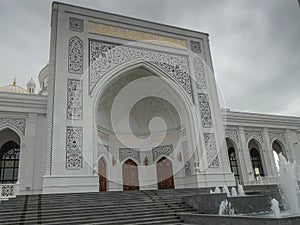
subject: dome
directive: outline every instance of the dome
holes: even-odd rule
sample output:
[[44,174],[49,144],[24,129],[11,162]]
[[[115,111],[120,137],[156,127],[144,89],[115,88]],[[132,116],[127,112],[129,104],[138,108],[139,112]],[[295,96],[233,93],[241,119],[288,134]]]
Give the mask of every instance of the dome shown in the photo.
[[3,92],[19,93],[20,94],[28,94],[28,91],[22,87],[17,85],[16,86],[16,81],[14,78],[13,84],[7,85],[0,87],[0,91]]

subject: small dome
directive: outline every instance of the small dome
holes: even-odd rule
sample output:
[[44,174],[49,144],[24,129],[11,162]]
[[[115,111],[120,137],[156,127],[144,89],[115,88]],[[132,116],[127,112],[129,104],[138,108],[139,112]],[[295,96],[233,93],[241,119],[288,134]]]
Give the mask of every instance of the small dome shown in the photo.
[[14,79],[13,84],[7,85],[0,87],[0,91],[3,92],[19,93],[20,94],[28,94],[28,91],[22,87],[17,85],[16,84],[16,79]]
[[27,85],[31,85],[35,87],[36,85],[33,79],[31,78],[32,79],[28,81]]

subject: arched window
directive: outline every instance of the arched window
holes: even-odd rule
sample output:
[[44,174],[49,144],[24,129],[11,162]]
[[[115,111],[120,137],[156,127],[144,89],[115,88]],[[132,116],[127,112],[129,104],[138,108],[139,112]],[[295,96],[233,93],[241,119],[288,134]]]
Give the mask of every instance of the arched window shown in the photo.
[[250,153],[251,159],[254,175],[256,180],[258,180],[259,175],[260,176],[264,176],[264,175],[261,159],[259,152],[256,148],[251,148]]
[[238,166],[237,161],[236,155],[234,147],[230,147],[228,150],[229,161],[230,163],[231,171],[233,172],[235,179],[236,183],[240,183],[239,174]]
[[272,144],[273,154],[275,162],[276,167],[279,172],[279,154],[282,153],[284,157],[285,156],[286,157],[285,151],[283,151],[283,148],[281,143],[277,140],[275,140]]
[[20,152],[20,148],[18,144],[12,141],[9,141],[2,146],[0,152],[0,183],[16,183],[18,179],[19,161]]

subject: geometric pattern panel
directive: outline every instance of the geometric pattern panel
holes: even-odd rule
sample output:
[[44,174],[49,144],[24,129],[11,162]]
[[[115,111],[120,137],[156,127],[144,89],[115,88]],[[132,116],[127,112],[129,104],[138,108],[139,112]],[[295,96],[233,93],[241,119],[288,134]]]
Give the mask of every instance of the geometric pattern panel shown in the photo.
[[78,169],[82,168],[82,157],[83,135],[83,128],[81,127],[74,127],[68,126],[66,132],[66,168],[69,169]]
[[68,70],[70,73],[74,73],[81,74],[83,71],[83,43],[81,39],[75,36],[76,37],[72,37],[69,41],[69,49],[68,66]]
[[0,118],[0,128],[7,125],[11,125],[13,127],[17,129],[24,135],[25,135],[26,119],[21,119],[5,118]]
[[82,88],[82,84],[81,80],[68,79],[67,86],[67,118],[70,119],[82,119],[83,114],[82,116],[83,108],[82,110],[83,104]]
[[173,146],[171,143],[170,145],[158,146],[152,149],[152,153],[153,161],[155,161],[159,156],[163,154],[167,156],[170,156],[173,152]]
[[214,134],[210,133],[204,133],[204,139],[207,155],[208,166],[211,168],[214,168],[219,167],[219,160],[216,146],[216,142]]
[[204,67],[204,65],[201,59],[202,58],[197,57],[193,59],[194,71],[196,81],[196,85],[198,89],[205,89],[207,88],[207,84],[205,76]]
[[90,63],[89,81],[90,93],[92,91],[101,77],[108,71],[112,69],[117,66],[136,59],[141,59],[153,64],[158,67],[166,73],[182,87],[186,91],[189,96],[191,96],[192,92],[188,66],[188,59],[184,56],[148,50],[144,49],[125,46],[119,46],[98,41],[90,41],[89,45],[90,45],[89,49]]
[[0,198],[6,198],[15,197],[15,185],[13,184],[0,184],[1,188],[1,193]]
[[138,160],[136,161],[140,162],[140,153],[139,149],[127,148],[119,148],[119,161],[121,162],[128,157],[133,157],[131,158]]
[[190,45],[191,49],[192,52],[200,54],[201,52],[201,46],[200,42],[194,41],[190,41]]
[[212,125],[212,119],[211,112],[209,104],[208,95],[202,93],[198,93],[198,97],[200,113],[201,117],[202,126],[206,128],[211,127]]
[[81,19],[70,17],[69,20],[69,29],[73,31],[79,32],[83,32],[83,20]]

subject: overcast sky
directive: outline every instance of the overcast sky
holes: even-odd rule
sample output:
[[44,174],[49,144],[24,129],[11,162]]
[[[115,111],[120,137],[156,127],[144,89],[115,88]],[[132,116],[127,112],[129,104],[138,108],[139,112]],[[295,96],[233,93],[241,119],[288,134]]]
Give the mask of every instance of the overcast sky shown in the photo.
[[[226,101],[226,107],[236,111],[246,111],[263,113],[280,114],[300,116],[300,9],[296,0],[167,0],[87,0],[83,1],[77,0],[60,1],[95,9],[162,23],[209,33],[215,74]],[[38,83],[37,77],[40,70],[48,61],[49,51],[51,0],[0,0],[0,30],[1,34],[0,51],[0,86],[11,83],[15,76],[19,85],[24,86],[31,77]]]

